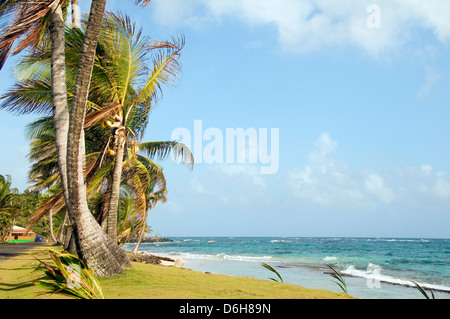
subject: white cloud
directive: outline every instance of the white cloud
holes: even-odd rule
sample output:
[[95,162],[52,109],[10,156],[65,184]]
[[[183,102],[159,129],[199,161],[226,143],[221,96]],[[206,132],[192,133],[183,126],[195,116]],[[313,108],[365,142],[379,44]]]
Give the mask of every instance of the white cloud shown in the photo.
[[419,98],[423,98],[431,91],[433,87],[442,77],[438,71],[434,69],[427,67],[425,71],[426,71],[426,76],[424,85],[423,85],[419,91],[418,96]]
[[[446,0],[390,0],[386,1],[364,0],[244,0],[154,0],[155,17],[160,23],[175,25],[192,25],[197,26],[206,22],[219,21],[225,17],[235,18],[250,26],[260,26],[271,25],[277,30],[279,42],[283,49],[294,52],[309,52],[328,47],[341,46],[356,46],[372,54],[376,55],[387,50],[394,50],[413,37],[417,28],[431,31],[439,42],[447,42],[450,38],[450,20],[448,16],[450,9],[450,2]],[[380,28],[369,28],[367,22],[373,13],[369,10],[370,6],[379,6]]]
[[367,201],[361,186],[362,179],[360,173],[351,171],[346,165],[335,161],[332,155],[337,146],[337,142],[332,140],[328,132],[321,134],[314,144],[315,148],[308,156],[308,164],[301,170],[295,170],[291,171],[288,177],[288,184],[295,196],[305,201],[325,207],[356,209],[365,208],[367,209],[372,208]]
[[441,198],[450,198],[450,177],[448,173],[441,172],[437,172],[436,175],[436,181],[433,189],[436,195]]
[[370,193],[376,196],[382,203],[387,204],[391,203],[394,199],[395,197],[394,192],[390,188],[385,186],[383,178],[378,175],[374,173],[371,173],[366,179],[364,183],[365,190],[369,193]]
[[267,186],[262,174],[260,172],[259,167],[255,165],[245,164],[222,164],[220,165],[216,165],[212,167],[212,171],[213,170],[227,176],[231,177],[236,180],[258,187],[260,189],[265,189]]
[[191,189],[200,194],[209,194],[209,191],[202,182],[200,182],[195,176],[191,179],[190,184]]
[[328,133],[322,133],[314,144],[314,148],[308,155],[308,162],[301,170],[295,169],[290,171],[287,179],[287,183],[293,195],[303,203],[331,209],[340,209],[364,211],[390,207],[427,212],[431,210],[446,210],[450,202],[450,172],[434,171],[432,165],[424,164],[417,167],[405,167],[385,172],[376,172],[370,169],[357,170],[349,168],[343,163],[336,160],[334,152],[338,145],[336,141],[332,140]]

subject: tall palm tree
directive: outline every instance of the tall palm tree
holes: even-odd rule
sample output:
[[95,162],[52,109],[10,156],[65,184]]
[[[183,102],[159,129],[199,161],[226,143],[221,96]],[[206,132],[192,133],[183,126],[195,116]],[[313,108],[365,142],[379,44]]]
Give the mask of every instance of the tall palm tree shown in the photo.
[[[63,10],[67,9],[68,1],[60,0],[28,1],[8,0],[1,0],[0,19],[5,20],[10,20],[8,25],[2,32],[0,42],[0,69],[11,51],[15,54],[19,53],[28,47],[32,51],[36,49],[43,38],[47,28],[50,33],[51,51],[51,72],[52,80],[51,82],[54,125],[58,155],[59,168],[66,200],[68,199],[67,184],[66,154],[69,117],[67,101],[66,75],[65,70],[64,27],[65,27]],[[12,51],[13,43],[21,39],[17,47]],[[13,16],[13,21],[11,21],[11,16]]]
[[[67,171],[67,188],[64,180],[62,184],[66,201],[66,206],[69,210],[76,237],[77,251],[79,256],[87,260],[96,270],[99,275],[106,276],[113,275],[130,266],[129,262],[123,251],[119,250],[113,239],[109,240],[92,217],[87,204],[86,189],[84,182],[83,169],[84,158],[83,137],[84,121],[92,71],[106,0],[93,0],[85,32],[78,66],[78,70],[69,121],[67,121],[67,113],[61,112],[61,118],[54,117],[57,122],[64,124],[70,123],[67,139],[63,141],[68,147],[57,147],[58,161],[62,180]],[[0,44],[0,53],[9,52],[13,42],[8,40],[14,36],[14,40],[25,33],[23,27],[21,33],[6,31],[7,36],[0,41],[8,44],[2,49]],[[55,13],[65,1],[51,1]],[[8,3],[13,7],[19,1],[10,1],[4,1],[0,4]],[[61,149],[67,149],[67,157],[60,154]],[[62,76],[54,79],[60,83],[65,82]],[[146,5],[151,1],[135,1],[139,4]],[[67,170],[63,168],[65,158],[67,158]],[[59,57],[63,57],[60,44]],[[61,136],[65,137],[65,134],[56,134],[57,138]],[[20,7],[21,12],[28,12]],[[56,32],[52,38],[56,40]],[[52,49],[57,46],[52,43]],[[52,59],[57,57],[53,53]],[[51,96],[58,96],[55,92]],[[6,58],[7,54],[0,56]],[[59,123],[55,123],[55,129]]]
[[[117,215],[122,171],[127,149],[131,149],[133,153],[148,122],[148,115],[163,84],[174,84],[180,69],[178,59],[184,42],[183,38],[175,39],[171,42],[151,42],[141,34],[141,30],[137,31],[134,24],[125,16],[107,13],[97,50],[101,53],[95,61],[93,75],[94,80],[89,97],[92,104],[108,106],[88,114],[86,121],[88,127],[102,121],[106,121],[111,128],[111,135],[108,141],[108,148],[114,156],[113,173],[110,180],[107,232],[112,239],[117,241]],[[166,142],[165,146],[175,151],[187,153],[181,144]],[[145,64],[148,54],[156,51],[153,61],[153,68],[149,69]],[[188,162],[193,159],[186,155],[182,157]]]
[[[161,83],[173,80],[169,75],[174,73],[179,64],[175,61],[182,47],[175,42],[151,42],[141,38],[140,30],[135,37],[135,28],[126,17],[108,14],[97,50],[97,59],[94,65],[93,80],[88,102],[89,110],[85,123],[88,128],[87,133],[88,164],[94,161],[99,161],[98,170],[103,163],[101,174],[91,174],[87,177],[107,177],[109,190],[107,210],[109,218],[108,229],[111,237],[118,235],[114,228],[117,223],[117,206],[113,206],[118,197],[124,160],[127,166],[136,166],[139,161],[146,162],[146,158],[135,154],[139,147],[150,158],[165,159],[172,151],[175,156],[180,156],[185,164],[192,167],[193,161],[192,153],[182,144],[172,141],[139,143],[148,122],[148,116]],[[49,64],[48,54],[43,51],[39,55],[28,58],[19,64],[19,70],[26,70],[23,81],[19,82],[6,94],[4,103],[11,107],[42,111],[48,110],[50,106],[49,82],[45,70]],[[42,170],[53,170],[46,182],[51,183],[58,177],[55,170],[55,150],[52,144],[51,118],[43,118],[30,125],[30,131],[35,139],[32,144],[31,160],[35,160],[31,172],[33,176],[42,174]],[[65,37],[70,41],[66,43],[67,52],[66,67],[68,74],[73,74],[72,69],[76,69],[77,56],[80,54],[78,45],[83,34],[78,30],[68,29]],[[149,70],[142,62],[150,49],[156,51],[153,68]],[[117,129],[124,123],[126,140],[123,146],[117,142]],[[99,123],[109,122],[109,119],[125,113],[126,121],[110,124],[111,128]],[[111,149],[129,153],[124,156],[120,152],[114,151],[113,161],[104,158],[107,151]],[[48,205],[61,205],[61,194],[58,194],[59,200],[49,199]],[[68,77],[68,88],[71,89],[74,81]],[[41,217],[38,213],[36,218],[32,218],[33,223]],[[152,176],[154,170],[149,169],[147,175]],[[116,43],[115,47],[111,48],[111,43]],[[40,183],[40,187],[44,187],[46,183]],[[118,101],[124,101],[125,107]],[[29,69],[36,70],[30,74]],[[129,160],[134,157],[140,160]],[[143,182],[141,188],[146,189]],[[113,42],[110,33],[115,38]],[[98,145],[104,145],[100,150]],[[148,74],[141,71],[148,70]],[[72,99],[69,93],[68,100]]]

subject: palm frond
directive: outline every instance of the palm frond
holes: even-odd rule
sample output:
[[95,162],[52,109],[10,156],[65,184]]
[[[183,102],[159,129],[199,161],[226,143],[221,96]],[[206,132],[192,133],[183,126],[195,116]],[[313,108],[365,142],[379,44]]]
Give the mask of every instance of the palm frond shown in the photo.
[[[0,69],[2,68],[7,58],[11,52],[14,54],[18,53],[29,47],[33,50],[37,47],[49,23],[49,19],[45,16],[49,13],[51,5],[57,0],[47,0],[43,1],[2,1],[0,12],[2,19],[9,20],[9,24],[3,29],[0,35]],[[21,39],[16,48],[12,50],[14,42]],[[8,19],[11,15],[14,19]],[[64,0],[58,1],[63,4]]]
[[327,264],[326,266],[332,270],[332,273],[330,273],[330,276],[337,280],[335,282],[343,291],[343,292],[347,294],[348,293],[345,279],[342,276],[336,269],[331,266],[332,265]]
[[[262,263],[262,266],[275,274],[276,274],[280,281],[281,282],[283,283],[283,280],[281,276],[278,271],[273,268],[273,267],[265,263]],[[270,277],[269,279],[273,281],[277,282],[279,281],[275,279]]]
[[425,290],[425,289],[420,286],[417,282],[413,281],[411,281],[419,291],[426,299],[435,299],[435,298],[434,294],[432,290],[430,290],[431,296],[431,298],[430,297]]
[[194,158],[188,147],[182,143],[174,141],[156,141],[152,142],[145,142],[139,144],[139,149],[147,156],[151,159],[157,158],[159,160],[164,160],[172,153],[174,157],[175,162],[180,161],[190,169],[193,169],[194,163]]
[[24,227],[30,230],[36,225],[38,221],[52,209],[55,214],[61,210],[65,205],[64,196],[62,191],[59,192],[50,197],[43,202],[33,213],[30,217],[26,226]]
[[135,2],[137,5],[146,6],[149,4],[150,4],[151,0],[135,0]]
[[51,84],[49,80],[27,80],[18,82],[1,97],[2,101],[0,105],[0,108],[20,115],[33,113],[40,114],[51,114],[52,110],[52,103]]
[[157,101],[158,94],[162,94],[162,84],[170,86],[175,85],[181,72],[181,65],[178,61],[185,41],[183,35],[179,35],[178,38],[172,37],[171,45],[161,46],[162,43],[170,43],[168,42],[158,42],[158,45],[154,47],[155,51],[153,58],[153,69],[149,70],[150,73],[146,82],[132,104],[145,101]]
[[85,122],[84,127],[87,128],[96,124],[102,121],[106,118],[111,117],[113,113],[117,110],[122,108],[122,105],[119,103],[112,103],[107,106],[95,111],[93,111],[87,114],[85,118]]
[[46,117],[42,117],[26,125],[25,130],[27,138],[31,140],[38,137],[45,135],[47,136],[50,135],[54,135],[54,132],[53,119],[50,115]]

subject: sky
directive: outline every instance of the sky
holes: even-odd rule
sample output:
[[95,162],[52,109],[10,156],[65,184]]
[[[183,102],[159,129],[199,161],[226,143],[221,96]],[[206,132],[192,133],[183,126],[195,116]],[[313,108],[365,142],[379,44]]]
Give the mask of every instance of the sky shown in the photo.
[[[148,223],[156,234],[163,236],[281,236],[450,238],[450,128],[448,124],[450,101],[450,2],[442,0],[154,0],[145,8],[135,7],[132,1],[109,0],[107,10],[127,14],[145,34],[156,40],[169,40],[172,35],[183,34],[186,40],[181,59],[183,73],[176,87],[164,87],[162,96],[152,113],[144,140],[149,141],[176,139],[190,146],[196,161],[192,171],[170,159],[162,162],[168,186],[168,201],[157,205],[150,213]],[[15,116],[0,110],[0,174],[12,176],[13,185],[21,190],[27,188],[28,146],[24,128],[35,116]],[[14,82],[11,58],[0,73],[0,95]],[[242,143],[227,137],[230,132],[248,134],[249,139]]]

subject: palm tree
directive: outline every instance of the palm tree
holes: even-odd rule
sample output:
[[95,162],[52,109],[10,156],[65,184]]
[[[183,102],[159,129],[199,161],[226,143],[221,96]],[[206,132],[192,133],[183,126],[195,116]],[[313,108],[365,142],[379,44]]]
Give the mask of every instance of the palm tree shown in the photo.
[[12,49],[14,42],[22,38],[13,53],[16,54],[29,47],[33,52],[42,40],[47,29],[50,31],[51,51],[51,71],[52,79],[51,84],[54,125],[58,155],[59,168],[66,199],[68,199],[67,184],[66,154],[69,117],[67,101],[66,75],[65,71],[64,28],[65,27],[63,10],[67,8],[68,1],[59,1],[53,0],[35,1],[2,0],[0,10],[0,19],[8,19],[12,14],[16,20],[11,22],[2,32],[0,42],[0,68],[1,68]]
[[[123,162],[127,147],[132,149],[133,154],[135,148],[139,141],[139,130],[145,129],[148,115],[163,84],[173,84],[177,77],[180,67],[178,60],[184,42],[182,38],[168,42],[157,42],[153,44],[141,36],[141,30],[136,32],[134,24],[126,17],[108,14],[104,27],[105,31],[100,38],[99,44],[104,53],[98,62],[99,73],[93,73],[97,75],[91,95],[101,92],[100,96],[116,108],[110,119],[110,125],[112,129],[110,148],[115,156],[108,210],[108,224],[107,231],[111,238],[116,239],[117,212],[121,177],[123,169]],[[151,50],[157,50],[157,54],[154,58],[153,69],[149,70],[143,62]],[[104,116],[103,111],[98,111],[102,116]]]
[[[93,0],[84,36],[79,62],[74,93],[72,97],[72,104],[68,137],[67,160],[68,186],[66,190],[64,181],[62,184],[66,200],[77,241],[77,249],[79,256],[88,260],[97,271],[99,275],[108,276],[116,273],[129,266],[129,262],[125,254],[115,244],[114,240],[111,241],[103,235],[103,232],[90,213],[87,203],[83,172],[84,149],[83,138],[84,120],[93,64],[105,6],[105,0]],[[146,92],[156,93],[156,89],[159,88],[159,82],[155,81],[153,85],[146,87]],[[60,148],[57,148],[61,177],[63,178],[65,170],[60,168],[65,160],[61,160]],[[146,5],[150,1],[135,1],[139,4]],[[118,139],[119,145],[122,139]]]
[[0,240],[3,240],[6,236],[10,232],[13,225],[15,216],[20,212],[16,205],[14,205],[13,200],[14,195],[18,194],[18,190],[15,188],[11,188],[11,176],[9,175],[4,176],[0,174]]
[[[91,152],[88,157],[96,160],[104,158],[107,151],[118,148],[114,140],[116,128],[123,123],[111,124],[112,130],[96,123],[107,120],[112,116],[110,111],[126,113],[127,124],[126,128],[131,136],[122,149],[123,152],[132,150],[130,154],[124,157],[132,157],[139,147],[151,158],[165,159],[172,152],[177,156],[181,156],[185,164],[192,167],[193,157],[189,150],[182,144],[172,141],[139,143],[138,138],[143,136],[154,97],[162,79],[166,81],[171,80],[165,72],[173,72],[172,63],[179,54],[180,46],[175,43],[165,42],[150,43],[145,39],[141,41],[140,31],[134,38],[135,28],[127,18],[108,14],[105,23],[105,31],[97,49],[98,60],[94,65],[93,76],[96,84],[91,88],[88,104],[92,110],[87,117],[84,125],[88,127],[87,149]],[[50,108],[50,84],[45,71],[50,61],[44,47],[39,54],[23,60],[19,65],[23,80],[15,85],[5,96],[4,104],[12,107],[44,112]],[[43,117],[29,126],[29,134],[33,139],[30,160],[34,160],[30,176],[32,180],[46,169],[47,182],[35,186],[40,189],[55,181],[58,177],[55,158],[56,151],[52,143],[54,136],[50,117]],[[68,74],[72,74],[76,66],[77,57],[80,53],[78,45],[82,34],[77,30],[67,30],[66,38],[70,41],[66,45],[69,51],[65,54],[70,58],[66,60]],[[148,76],[146,81],[140,81],[146,90],[129,85],[127,94],[131,97],[133,103],[124,105],[113,102],[122,82],[135,83]],[[154,66],[149,75],[137,72],[147,68],[141,62],[149,49],[158,51]],[[115,175],[109,176],[110,185],[113,179],[120,182],[120,176],[123,166],[124,155],[120,156],[115,152],[114,161],[107,163],[112,167],[120,169],[119,176]],[[115,43],[122,43],[115,50],[119,58],[112,56],[110,33],[117,34]],[[121,59],[128,59],[129,68],[124,68]],[[128,56],[118,53],[130,51],[121,47],[133,48]],[[112,213],[111,224],[117,219],[117,214]],[[74,81],[68,78],[68,87],[71,88]],[[100,150],[97,145],[107,145]],[[165,55],[167,49],[173,51]],[[116,159],[123,160],[118,165]],[[108,208],[113,212],[118,209]],[[30,74],[29,69],[36,70]],[[111,54],[105,57],[105,52]],[[69,93],[68,100],[72,99]],[[102,108],[102,104],[108,105]],[[120,99],[126,102],[125,98]]]
[[166,202],[167,200],[166,194],[168,189],[166,189],[155,191],[153,185],[149,186],[146,192],[147,208],[141,216],[138,225],[140,225],[140,228],[138,232],[138,239],[134,248],[132,251],[133,255],[137,253],[144,236],[147,232],[147,219],[149,210],[153,209],[159,201]]

